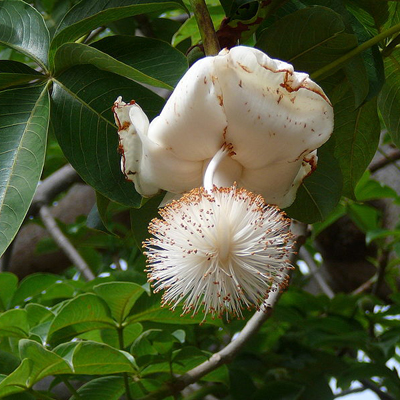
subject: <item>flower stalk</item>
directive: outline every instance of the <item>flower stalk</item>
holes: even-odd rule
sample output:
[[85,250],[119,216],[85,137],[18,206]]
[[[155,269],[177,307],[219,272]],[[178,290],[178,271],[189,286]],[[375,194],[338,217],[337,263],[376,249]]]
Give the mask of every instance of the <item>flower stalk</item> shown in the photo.
[[194,16],[195,16],[202,40],[204,49],[206,55],[216,55],[220,52],[220,47],[218,39],[211,18],[204,0],[190,0],[190,3],[193,9]]

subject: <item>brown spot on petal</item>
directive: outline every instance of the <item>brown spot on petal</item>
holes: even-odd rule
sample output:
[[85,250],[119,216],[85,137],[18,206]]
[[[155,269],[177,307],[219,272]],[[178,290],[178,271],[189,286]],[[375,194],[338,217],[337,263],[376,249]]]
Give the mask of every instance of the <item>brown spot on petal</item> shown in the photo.
[[[119,130],[128,130],[131,125],[132,124],[128,121],[125,121],[122,125]],[[135,134],[135,132],[132,133]]]
[[227,128],[228,128],[226,125],[223,131],[223,138],[225,142],[226,140]]
[[[292,161],[289,161],[289,163],[297,162],[298,161],[302,158],[303,158],[306,153],[307,155],[310,151],[309,149],[305,149],[297,158]],[[304,158],[303,162],[304,164],[304,160],[307,164],[309,162]]]
[[218,100],[219,102],[219,104],[222,108],[223,104],[223,96],[221,95],[217,95]]
[[243,88],[241,87],[243,87],[242,84],[242,80],[240,80],[239,83],[239,87]]
[[315,171],[317,167],[317,163],[316,158],[315,156],[310,156],[312,157],[308,159],[306,158],[305,157],[302,164],[304,165],[309,164],[311,168],[310,172],[303,178],[303,181]]
[[238,62],[238,64],[240,67],[241,68],[246,72],[248,73],[252,73],[252,72],[249,68],[242,64]]

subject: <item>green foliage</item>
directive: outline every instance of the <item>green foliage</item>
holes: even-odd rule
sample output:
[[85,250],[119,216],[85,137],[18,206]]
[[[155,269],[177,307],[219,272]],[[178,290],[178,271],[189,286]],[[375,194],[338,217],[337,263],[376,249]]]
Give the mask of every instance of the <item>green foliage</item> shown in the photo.
[[[0,10],[0,255],[5,252],[24,222],[39,181],[68,161],[97,194],[97,203],[90,215],[71,224],[58,225],[99,277],[85,284],[70,268],[64,275],[32,274],[19,282],[15,274],[0,272],[0,397],[10,400],[56,399],[52,388],[61,382],[70,392],[69,399],[137,399],[154,392],[161,399],[177,378],[209,359],[212,353],[224,347],[244,327],[245,321],[204,321],[203,315],[182,315],[178,306],[175,312],[160,307],[161,296],[149,293],[141,244],[148,236],[147,223],[156,216],[164,194],[143,200],[121,173],[116,128],[111,108],[118,97],[138,102],[151,121],[164,106],[164,90],[172,90],[195,57],[204,55],[196,46],[201,38],[188,0],[124,0],[38,1],[2,0]],[[239,43],[257,47],[269,55],[292,63],[296,70],[308,73],[326,92],[335,110],[335,128],[331,139],[318,150],[318,168],[303,181],[293,205],[286,210],[289,216],[315,226],[306,246],[312,255],[316,252],[313,241],[326,227],[345,217],[359,229],[366,244],[377,250],[368,260],[378,272],[366,283],[375,288],[382,279],[394,293],[380,299],[361,290],[359,294],[337,294],[331,299],[324,295],[315,296],[303,290],[309,278],[295,271],[291,288],[281,299],[271,318],[229,366],[224,365],[201,378],[197,391],[187,398],[203,398],[208,394],[227,400],[255,399],[326,400],[335,398],[328,381],[334,377],[340,390],[348,390],[353,381],[366,381],[384,389],[395,398],[400,398],[398,371],[387,362],[399,359],[398,353],[400,297],[398,293],[399,225],[386,229],[376,203],[383,200],[399,203],[399,196],[393,189],[373,179],[367,169],[378,148],[380,139],[392,146],[400,147],[400,2],[380,0],[274,0],[267,2],[253,0],[207,1],[215,28],[226,27],[219,36],[238,35]],[[37,254],[47,255],[56,249],[55,241],[46,238],[38,245]],[[42,391],[35,386],[48,376],[55,380]],[[388,253],[392,254],[384,277],[379,270]],[[117,264],[126,262],[128,271]]]

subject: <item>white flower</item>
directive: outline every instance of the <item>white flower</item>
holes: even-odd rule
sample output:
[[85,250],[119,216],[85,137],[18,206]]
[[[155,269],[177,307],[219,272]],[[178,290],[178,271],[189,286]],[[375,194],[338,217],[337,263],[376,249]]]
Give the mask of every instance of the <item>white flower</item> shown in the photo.
[[290,267],[289,255],[292,247],[292,235],[289,230],[290,222],[276,206],[267,206],[261,196],[233,186],[228,188],[213,188],[211,193],[202,188],[193,189],[177,201],[174,201],[159,211],[163,219],[154,219],[150,224],[149,231],[154,237],[144,242],[148,259],[148,280],[153,283],[154,291],[165,290],[162,302],[174,309],[183,302],[183,313],[196,313],[202,309],[205,314],[220,317],[227,313],[241,318],[243,309],[261,305],[271,291],[283,289],[287,285],[288,277],[287,272]]
[[289,257],[292,251],[293,236],[290,232],[290,220],[275,206],[268,206],[261,196],[235,186],[220,188],[214,186],[209,189],[214,173],[223,158],[229,156],[229,147],[227,146],[218,152],[210,164],[206,174],[205,188],[195,188],[159,211],[162,219],[153,219],[148,230],[154,236],[143,243],[148,260],[148,280],[153,283],[154,292],[164,290],[162,303],[174,310],[181,302],[183,314],[190,313],[195,314],[201,310],[207,315],[221,317],[225,314],[242,317],[242,308],[260,307],[271,291],[280,290],[287,286],[288,278],[288,271],[291,267]]
[[152,196],[161,189],[179,194],[201,186],[204,172],[210,160],[226,142],[234,146],[230,157],[225,158],[214,178],[215,185],[229,187],[235,181],[239,186],[261,194],[268,203],[275,204],[282,208],[289,206],[293,202],[298,187],[304,178],[315,169],[317,160],[316,151],[329,137],[333,129],[333,111],[330,102],[320,87],[308,78],[308,74],[295,72],[290,64],[272,59],[257,49],[242,46],[238,46],[212,57],[206,57],[196,62],[182,78],[159,116],[150,123],[140,107],[133,102],[127,105],[119,98],[113,106],[119,133],[122,155],[122,169],[126,177],[134,182],[137,191],[144,196]]

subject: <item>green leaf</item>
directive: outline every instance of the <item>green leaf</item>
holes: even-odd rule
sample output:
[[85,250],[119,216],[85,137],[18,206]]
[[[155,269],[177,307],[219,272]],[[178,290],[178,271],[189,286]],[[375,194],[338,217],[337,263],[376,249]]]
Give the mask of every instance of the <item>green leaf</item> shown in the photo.
[[95,293],[105,301],[110,309],[113,317],[120,325],[129,313],[138,298],[140,297],[144,290],[140,285],[129,282],[109,282],[94,287]]
[[80,334],[91,330],[111,327],[116,326],[110,316],[110,311],[105,302],[96,295],[88,293],[80,295],[66,303],[55,317],[50,327],[49,333],[48,342],[54,343],[70,339]]
[[[366,50],[361,54],[368,80],[368,94],[365,100],[369,100],[378,95],[385,81],[383,60],[378,46],[376,45]],[[352,17],[352,27],[359,40],[359,45],[372,38],[371,34],[367,30],[356,18]],[[361,104],[363,102],[356,103],[356,106]],[[346,71],[348,75],[350,71]],[[355,90],[353,83],[353,90]]]
[[390,133],[393,140],[397,147],[400,147],[400,115],[399,111],[400,107],[400,49],[398,49],[385,59],[385,71],[386,81],[383,87],[380,95],[378,101],[380,111],[385,124]]
[[288,208],[284,211],[291,217],[307,223],[312,223],[324,220],[336,207],[340,199],[342,191],[342,177],[338,162],[333,154],[333,142],[331,138],[329,141],[318,150],[318,163],[316,171],[306,178],[298,190],[295,202]]
[[135,372],[133,360],[129,354],[116,349],[110,346],[95,342],[88,341],[84,342],[80,342],[75,348],[72,360],[74,371],[77,374],[94,375],[102,375],[119,373],[123,372],[127,372],[131,373]]
[[386,198],[392,198],[396,199],[399,197],[394,189],[376,180],[370,178],[370,171],[366,171],[361,178],[355,188],[355,196],[358,201],[366,201],[375,199]]
[[39,79],[46,79],[46,77],[35,70],[31,68],[25,64],[19,62],[7,60],[0,60],[0,89],[9,88],[7,87],[16,86],[23,83],[27,83]]
[[132,183],[125,180],[120,168],[120,157],[117,151],[118,145],[118,139],[117,130],[111,108],[118,95],[129,101],[133,96],[150,118],[156,115],[163,104],[163,100],[151,91],[132,81],[88,65],[84,65],[71,68],[57,77],[52,95],[52,122],[60,145],[69,161],[87,183],[105,196],[117,202],[130,206],[139,206],[141,197],[137,194]]
[[67,374],[72,372],[71,368],[65,360],[53,352],[46,349],[38,343],[34,341],[26,339],[24,339],[19,342],[19,350],[21,359],[28,359],[32,361],[32,366],[27,386],[32,387],[37,382],[47,376],[58,374]]
[[[200,350],[194,347],[189,346],[175,351],[174,350],[172,357],[172,370],[174,374],[183,374],[209,359],[211,355],[210,353]],[[224,365],[201,378],[201,379],[206,381],[223,383],[229,385],[229,372],[227,366]],[[169,374],[171,370],[171,366],[170,362],[161,362],[157,363],[153,363],[141,371],[141,376],[145,376],[164,372]]]
[[56,275],[48,274],[39,273],[30,275],[23,279],[15,293],[13,297],[11,302],[11,306],[22,305],[26,303],[27,299],[31,299],[36,297],[40,295],[46,289],[57,281],[61,279],[61,277]]
[[25,217],[34,194],[43,168],[49,119],[49,98],[46,85],[36,87],[8,90],[0,93],[0,133],[1,137],[0,146],[0,168],[2,175],[0,186],[0,257],[6,249],[16,234]]
[[20,359],[14,354],[0,350],[0,374],[11,374],[13,370],[14,370],[18,367],[20,363]]
[[24,338],[28,336],[29,328],[26,311],[21,309],[13,309],[8,311],[7,311],[0,315],[0,336],[10,336],[20,338]]
[[370,205],[364,204],[351,203],[347,205],[347,212],[351,219],[352,219],[362,232],[374,231],[379,228],[379,221],[380,211]]
[[[87,217],[86,225],[88,228],[100,231],[107,233],[111,233],[107,228],[101,216],[99,211],[97,201],[92,208],[88,216]],[[111,201],[100,194],[100,193],[96,192],[96,199],[100,196],[105,199],[109,202]]]
[[[128,347],[139,337],[143,330],[142,324],[138,323],[134,323],[132,324],[124,325],[123,334],[123,338],[124,348]],[[102,329],[100,333],[100,342],[107,344],[113,347],[119,348],[120,346],[119,340],[118,333],[116,329]]]
[[[191,45],[196,45],[201,39],[201,37],[196,20],[194,15],[186,20],[176,32],[172,39],[172,45],[176,47],[180,43],[186,39],[191,38]],[[217,30],[221,24],[222,20],[225,18],[225,14],[221,6],[209,6],[208,10],[214,26]]]
[[149,321],[166,323],[177,324],[195,324],[206,323],[215,325],[219,325],[221,324],[220,320],[212,320],[209,316],[205,321],[203,314],[181,316],[180,309],[178,308],[173,312],[166,308],[161,308],[161,296],[153,294],[150,296],[143,294],[135,304],[130,313],[130,315],[127,319],[127,323],[131,323],[145,321]]
[[55,58],[55,68],[56,72],[68,69],[72,66],[80,64],[91,64],[102,70],[111,72],[142,83],[172,90],[178,81],[186,71],[188,67],[186,57],[179,51],[172,47],[166,42],[159,40],[141,37],[121,36],[112,36],[96,42],[92,46],[76,43],[69,43],[65,44],[58,49]]
[[131,347],[130,353],[137,357],[145,356],[150,355],[165,354],[171,351],[175,343],[179,342],[177,338],[170,333],[159,329],[151,329],[142,333],[135,341]]
[[346,90],[346,88],[340,87],[341,92],[344,93],[339,101],[334,104],[335,116],[334,131],[333,135],[336,139],[335,156],[339,162],[343,177],[343,192],[347,197],[354,198],[354,188],[371,161],[378,147],[380,131],[380,124],[378,115],[376,98],[369,101],[357,109],[354,109],[354,96],[351,90]]
[[17,288],[18,282],[18,278],[12,273],[5,272],[0,274],[0,312],[7,310],[11,299],[13,295]]
[[50,60],[54,55],[55,51],[64,43],[68,42],[72,42],[94,29],[100,26],[109,24],[113,21],[140,14],[159,11],[160,12],[173,8],[180,8],[186,10],[181,0],[98,0],[94,2],[91,0],[83,0],[74,6],[66,15],[59,26],[50,47]]
[[132,208],[130,211],[130,216],[132,231],[134,238],[135,242],[139,249],[142,249],[142,242],[150,236],[148,229],[149,222],[154,218],[160,217],[158,212],[160,204],[163,198],[163,194],[153,197],[147,200],[145,204],[139,208]]
[[317,6],[301,9],[282,18],[271,26],[263,30],[256,44],[256,47],[266,52],[270,57],[284,60],[293,64],[296,70],[311,73],[334,61],[339,57],[357,46],[358,42],[356,36],[345,32],[345,26],[340,15],[328,8]]
[[[81,387],[76,391],[79,395],[79,399],[92,400],[96,400],[100,399],[105,400],[119,400],[125,391],[124,381],[122,377],[116,376],[106,376],[108,377],[103,377],[92,380]],[[78,397],[72,396],[70,400],[78,400]]]
[[42,323],[51,319],[55,316],[52,311],[51,311],[46,307],[39,304],[32,303],[26,305],[25,309],[27,313],[28,321],[30,327],[32,328]]
[[0,43],[4,44],[22,53],[31,58],[46,70],[49,43],[49,32],[43,19],[39,12],[24,1],[8,0],[3,0],[0,4]]
[[16,370],[13,371],[13,372],[0,382],[0,397],[4,397],[4,396],[25,391],[28,379],[29,379],[31,368],[31,361],[25,358],[21,363]]

